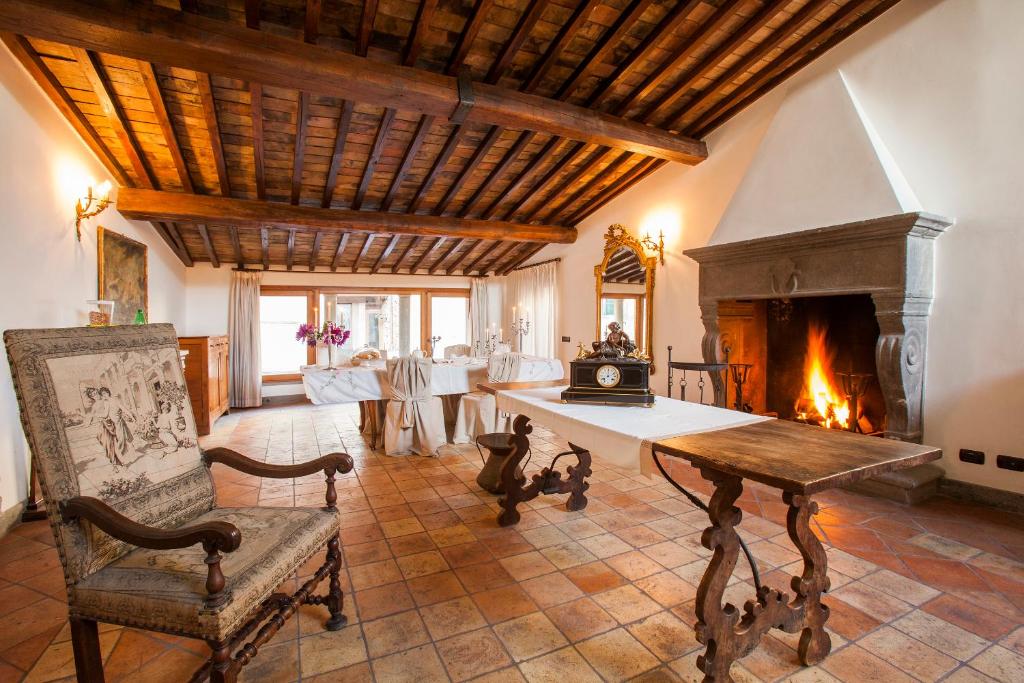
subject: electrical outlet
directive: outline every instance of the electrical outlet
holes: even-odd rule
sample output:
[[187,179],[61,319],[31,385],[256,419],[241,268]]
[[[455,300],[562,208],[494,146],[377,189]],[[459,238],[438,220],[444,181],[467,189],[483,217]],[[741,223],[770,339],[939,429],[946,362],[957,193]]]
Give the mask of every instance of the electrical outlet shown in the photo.
[[959,459],[964,462],[980,465],[983,465],[985,461],[985,456],[984,452],[968,449],[960,449],[959,454]]
[[562,336],[561,339],[562,342],[570,342],[571,340],[569,336]]
[[998,468],[1020,472],[1024,472],[1024,458],[1008,456],[1009,455],[998,455],[996,462]]

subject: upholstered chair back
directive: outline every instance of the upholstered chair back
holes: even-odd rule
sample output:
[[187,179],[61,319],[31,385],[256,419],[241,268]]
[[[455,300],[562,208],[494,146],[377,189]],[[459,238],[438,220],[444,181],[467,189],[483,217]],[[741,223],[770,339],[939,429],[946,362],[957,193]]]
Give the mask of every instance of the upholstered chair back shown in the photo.
[[203,465],[194,420],[181,366],[176,332],[171,324],[152,325],[5,331],[4,338],[22,420],[69,586],[106,565],[132,548],[83,521],[63,522],[60,515],[60,503],[76,496],[95,497],[136,522],[166,528],[178,527],[214,507],[214,490],[209,470]]
[[466,344],[456,344],[444,348],[444,358],[447,359],[458,357],[467,357],[471,355],[472,351],[471,347]]
[[522,354],[516,353],[503,353],[490,356],[488,360],[488,379],[492,382],[507,382],[516,381],[521,363]]

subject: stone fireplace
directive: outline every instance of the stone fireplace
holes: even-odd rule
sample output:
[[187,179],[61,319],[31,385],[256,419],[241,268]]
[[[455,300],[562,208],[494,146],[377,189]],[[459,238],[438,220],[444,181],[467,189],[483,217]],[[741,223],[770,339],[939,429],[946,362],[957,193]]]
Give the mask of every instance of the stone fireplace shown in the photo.
[[[922,437],[922,412],[929,312],[934,290],[934,241],[953,221],[924,213],[909,213],[684,251],[699,264],[699,301],[705,332],[701,349],[705,362],[750,363],[751,367],[742,397],[751,409],[793,419],[800,388],[791,371],[784,371],[804,358],[803,344],[794,352],[809,324],[827,327],[828,353],[836,377],[841,374],[869,374],[861,411],[867,419],[861,431],[874,431],[889,438],[919,442]],[[933,466],[924,466],[868,484],[876,492],[908,501],[930,496],[942,471]],[[728,406],[734,403],[733,390],[718,375],[711,376],[717,398],[729,391]],[[797,316],[797,324],[788,319],[780,322],[780,315]]]

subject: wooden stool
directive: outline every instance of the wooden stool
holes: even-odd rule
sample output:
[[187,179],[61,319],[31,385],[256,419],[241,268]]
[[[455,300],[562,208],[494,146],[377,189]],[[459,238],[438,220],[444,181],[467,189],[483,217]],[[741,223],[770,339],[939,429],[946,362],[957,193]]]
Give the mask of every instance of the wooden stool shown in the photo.
[[[516,447],[514,441],[514,434],[501,432],[481,435],[475,439],[478,446],[488,451],[489,454],[482,469],[476,479],[477,484],[486,491],[495,494],[504,494],[505,490],[501,480],[501,473],[505,463]],[[517,466],[516,479],[523,479],[522,468]]]

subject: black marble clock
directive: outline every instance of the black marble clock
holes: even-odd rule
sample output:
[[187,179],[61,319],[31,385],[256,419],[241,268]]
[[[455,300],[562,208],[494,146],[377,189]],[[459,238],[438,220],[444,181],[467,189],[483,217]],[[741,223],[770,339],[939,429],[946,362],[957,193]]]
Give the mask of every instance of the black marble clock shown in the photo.
[[650,407],[654,405],[655,395],[649,390],[650,361],[626,357],[619,358],[599,358],[574,360],[570,364],[570,387],[562,392],[561,399],[563,403],[588,403],[612,405],[635,405]]

